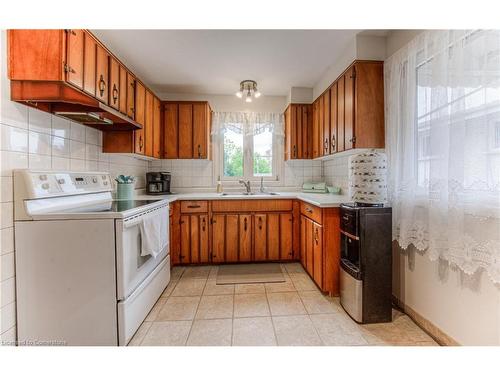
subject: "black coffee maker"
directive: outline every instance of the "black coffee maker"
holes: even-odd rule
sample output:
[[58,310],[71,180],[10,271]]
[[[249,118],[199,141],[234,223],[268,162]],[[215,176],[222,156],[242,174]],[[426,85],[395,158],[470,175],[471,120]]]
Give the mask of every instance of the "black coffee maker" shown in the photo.
[[148,172],[146,175],[146,190],[148,195],[152,195],[171,194],[170,188],[171,176],[170,172]]

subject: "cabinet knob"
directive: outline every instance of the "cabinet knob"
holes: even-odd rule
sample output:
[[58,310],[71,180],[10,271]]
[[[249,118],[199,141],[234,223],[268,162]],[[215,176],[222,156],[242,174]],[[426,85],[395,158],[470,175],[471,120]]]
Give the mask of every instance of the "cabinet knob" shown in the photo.
[[244,221],[244,230],[247,231],[247,219],[245,216]]
[[113,99],[113,102],[115,105],[118,99],[118,94],[119,94],[118,90],[116,86],[116,84],[113,85],[112,95]]
[[197,146],[198,154],[198,158],[201,158],[201,145],[199,145]]
[[106,83],[105,83],[103,75],[101,73],[99,81],[99,89],[100,95],[101,97],[105,94],[104,93],[106,87]]

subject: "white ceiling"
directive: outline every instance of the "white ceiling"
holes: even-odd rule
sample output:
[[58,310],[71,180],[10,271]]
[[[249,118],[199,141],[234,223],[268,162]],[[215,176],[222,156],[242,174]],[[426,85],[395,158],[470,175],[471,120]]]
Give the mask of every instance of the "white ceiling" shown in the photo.
[[291,87],[313,87],[327,69],[339,56],[360,30],[93,30],[96,36],[139,77],[158,94],[167,93],[231,94],[237,91],[241,80],[252,79],[257,81],[261,92],[265,95],[287,95]]

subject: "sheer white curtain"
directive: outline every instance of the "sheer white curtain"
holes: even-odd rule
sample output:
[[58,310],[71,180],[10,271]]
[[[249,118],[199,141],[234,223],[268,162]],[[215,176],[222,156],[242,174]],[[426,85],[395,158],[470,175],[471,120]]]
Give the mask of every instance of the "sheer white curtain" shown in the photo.
[[445,259],[468,274],[484,268],[494,282],[500,282],[500,31],[454,31],[425,31],[386,61],[385,72],[387,152],[390,166],[389,172],[390,199],[393,206],[393,236],[405,250],[411,243],[420,251],[427,251],[432,259]]
[[239,134],[243,134],[245,136],[252,136],[268,130],[273,133],[276,138],[284,137],[283,122],[284,118],[283,114],[279,113],[242,112],[216,112],[213,114],[212,127],[212,135],[216,137],[222,136],[226,129],[231,130]]

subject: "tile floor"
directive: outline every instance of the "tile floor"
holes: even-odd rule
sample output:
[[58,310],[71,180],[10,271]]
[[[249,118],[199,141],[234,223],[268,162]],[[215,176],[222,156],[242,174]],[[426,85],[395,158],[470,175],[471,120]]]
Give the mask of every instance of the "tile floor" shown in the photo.
[[129,344],[147,346],[157,345],[174,346],[230,346],[319,345],[337,346],[354,345],[408,345],[415,346],[438,345],[407,316],[397,310],[393,310],[393,323],[358,325],[345,313],[339,303],[339,299],[327,297],[320,292],[299,263],[287,263],[281,265],[285,276],[285,283],[225,285],[216,285],[217,266],[183,267],[175,267],[172,271],[171,281]]

